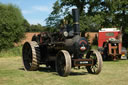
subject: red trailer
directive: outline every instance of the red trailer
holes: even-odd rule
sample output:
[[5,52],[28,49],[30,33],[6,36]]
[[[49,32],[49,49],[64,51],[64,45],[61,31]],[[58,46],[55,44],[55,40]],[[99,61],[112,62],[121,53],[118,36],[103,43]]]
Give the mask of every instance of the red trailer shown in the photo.
[[126,52],[127,53],[125,48],[123,47],[122,49],[122,35],[121,31],[116,28],[101,28],[103,29],[99,30],[98,41],[98,45],[99,51],[100,51],[102,55],[104,60],[109,59],[116,60],[117,59],[121,59],[119,58],[123,59],[127,59],[126,54],[127,56]]

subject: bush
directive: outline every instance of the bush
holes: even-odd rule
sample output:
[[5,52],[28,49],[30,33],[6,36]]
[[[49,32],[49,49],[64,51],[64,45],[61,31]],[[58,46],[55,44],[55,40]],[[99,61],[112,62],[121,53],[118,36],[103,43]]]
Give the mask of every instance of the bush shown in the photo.
[[40,24],[36,24],[38,25],[31,25],[29,29],[29,32],[40,32],[44,31],[44,27]]
[[24,19],[21,13],[21,12],[17,6],[10,4],[6,5],[4,4],[0,4],[0,50],[3,49],[12,47],[14,42],[16,43],[16,42],[20,41],[21,38],[23,38],[25,29],[24,29],[23,25],[23,21]]

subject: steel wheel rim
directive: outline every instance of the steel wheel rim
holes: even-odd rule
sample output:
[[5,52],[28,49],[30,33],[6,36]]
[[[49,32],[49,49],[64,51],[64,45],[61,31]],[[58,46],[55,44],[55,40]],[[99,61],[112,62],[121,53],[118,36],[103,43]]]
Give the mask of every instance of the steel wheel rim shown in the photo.
[[32,54],[31,45],[30,47],[29,43],[25,43],[23,47],[23,52],[22,50],[23,54],[23,63],[26,70],[29,70],[31,68],[32,62]]
[[27,42],[23,45],[22,54],[22,59],[24,67],[25,70],[32,71],[37,70],[39,68],[40,56],[40,51],[38,43],[34,41],[30,41],[32,42]]
[[99,74],[101,72],[102,66],[102,58],[100,53],[96,50],[92,50],[91,52],[90,50],[90,54],[89,52],[86,57],[92,59],[94,60],[92,61],[94,61],[92,66],[88,66],[86,67],[89,73],[95,74]]
[[69,58],[71,58],[68,52],[63,50],[61,51],[57,54],[56,65],[56,70],[60,76],[64,76],[64,77],[69,75],[70,74],[71,66],[71,59]]

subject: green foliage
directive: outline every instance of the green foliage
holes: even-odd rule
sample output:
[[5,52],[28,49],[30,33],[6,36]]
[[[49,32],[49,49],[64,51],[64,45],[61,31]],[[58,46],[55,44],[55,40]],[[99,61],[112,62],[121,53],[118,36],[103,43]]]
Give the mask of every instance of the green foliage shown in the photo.
[[60,4],[58,0],[54,3],[53,10],[49,16],[46,20],[46,23],[48,27],[51,26],[49,27],[55,28],[55,26],[58,26],[61,19],[61,12],[62,12]]
[[86,32],[97,32],[101,26],[101,23],[105,21],[103,20],[102,16],[98,15],[94,15],[96,16],[81,16],[80,19],[80,27],[81,31]]
[[30,26],[26,32],[41,32],[47,29],[40,24],[36,24],[38,25],[30,25]]
[[23,27],[24,27],[26,32],[41,32],[47,29],[45,28],[47,27],[43,27],[41,24],[33,25],[34,24],[30,25],[29,23],[25,18],[23,22]]
[[25,19],[24,18],[23,24],[22,24],[25,29],[26,32],[30,32],[31,30],[29,22]]
[[10,4],[6,5],[4,4],[0,4],[0,50],[5,48],[9,48],[12,47],[14,42],[17,42],[24,37],[24,32],[25,30],[22,25],[23,23],[24,18],[23,17],[21,13],[21,12],[17,6]]
[[8,50],[6,49],[5,49],[1,51],[0,52],[0,57],[15,57],[23,55],[22,54],[22,46],[18,46],[18,47],[9,48]]
[[80,12],[80,16],[84,10],[85,6],[87,6],[89,2],[89,0],[60,0],[60,3],[61,7],[66,7],[64,6],[70,7],[74,6],[78,8]]
[[[128,16],[128,4],[127,0],[122,0],[124,1],[118,0],[88,0],[57,0],[54,5],[53,8],[53,12],[51,12],[50,16],[58,15],[61,15],[58,17],[61,18],[66,17],[59,13],[63,13],[67,14],[66,13],[68,14],[65,16],[69,16],[69,12],[67,12],[70,7],[74,7],[73,6],[78,8],[80,12],[80,17],[81,15],[80,22],[81,30],[84,31],[98,31],[101,27],[101,25],[105,27],[111,27],[116,26],[120,27],[123,26],[123,33],[125,28],[126,30],[126,26],[127,28],[128,26],[126,23],[128,22],[127,18]],[[55,19],[59,19],[55,17],[54,16],[51,20],[49,19],[48,21],[52,21],[53,19],[54,24],[56,24],[59,22]],[[53,25],[51,22],[50,25]],[[86,8],[86,12],[85,10]],[[56,21],[58,22],[55,22]]]

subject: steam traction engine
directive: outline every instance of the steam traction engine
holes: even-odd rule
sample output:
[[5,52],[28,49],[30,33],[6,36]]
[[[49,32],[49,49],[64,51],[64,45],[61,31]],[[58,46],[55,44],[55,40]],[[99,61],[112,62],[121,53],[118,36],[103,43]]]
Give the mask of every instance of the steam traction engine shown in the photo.
[[[22,53],[22,57],[25,70],[31,71],[36,70],[38,69],[39,65],[44,64],[47,66],[49,66],[57,71],[60,76],[68,76],[70,73],[72,67],[76,67],[85,66],[88,72],[94,74],[98,74],[101,72],[102,64],[102,58],[100,53],[96,50],[90,50],[89,52],[89,47],[88,42],[85,38],[80,36],[79,20],[79,16],[78,9],[74,9],[72,10],[73,16],[73,20],[74,24],[73,26],[73,30],[68,30],[71,28],[67,28],[62,31],[62,34],[61,32],[57,33],[53,33],[43,32],[36,36],[33,36],[33,37],[31,42],[26,42],[23,46]],[[86,52],[86,57],[85,55]]]

